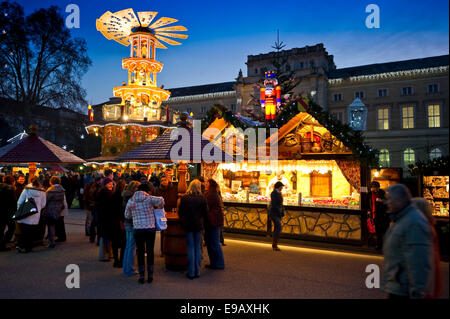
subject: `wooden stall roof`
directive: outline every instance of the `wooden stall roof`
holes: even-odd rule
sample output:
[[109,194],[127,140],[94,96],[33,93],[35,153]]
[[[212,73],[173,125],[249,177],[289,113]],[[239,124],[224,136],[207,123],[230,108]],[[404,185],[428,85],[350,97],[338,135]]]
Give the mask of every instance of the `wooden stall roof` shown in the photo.
[[51,164],[55,163],[72,164],[80,164],[86,162],[80,158],[52,143],[34,134],[29,134],[25,139],[17,140],[1,148],[0,149],[0,162],[5,163],[47,163]]
[[[172,147],[181,140],[181,136],[178,136],[178,140],[171,140],[170,138],[172,130],[167,130],[167,131],[154,139],[134,149],[115,158],[118,161],[136,161],[147,162],[151,161],[172,162],[171,154]],[[200,162],[202,159],[201,154],[206,146],[211,143],[200,135],[196,136],[193,130],[189,130],[190,139],[189,144],[189,154],[180,154],[178,160],[193,162]],[[215,154],[220,153],[221,161],[227,161],[226,152],[215,146],[211,146],[211,151],[213,150]],[[200,154],[194,154],[193,149],[197,149],[201,150]]]

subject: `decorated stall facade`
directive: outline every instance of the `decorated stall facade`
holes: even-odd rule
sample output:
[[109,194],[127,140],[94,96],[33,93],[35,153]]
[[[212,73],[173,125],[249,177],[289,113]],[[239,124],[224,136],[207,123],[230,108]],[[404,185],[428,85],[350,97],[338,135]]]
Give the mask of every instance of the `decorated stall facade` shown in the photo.
[[[296,112],[280,128],[277,134],[268,137],[265,144],[278,143],[278,161],[261,162],[250,161],[247,153],[242,163],[221,163],[214,167],[204,167],[204,175],[216,179],[220,184],[225,207],[225,231],[247,233],[264,235],[271,231],[271,224],[268,215],[268,207],[275,182],[280,181],[284,184],[283,193],[285,215],[282,220],[282,237],[360,244],[366,240],[366,196],[370,179],[369,163],[364,161],[361,155],[365,149],[360,145],[344,144],[336,135],[346,137],[345,133],[335,132],[327,122],[328,129],[305,109],[292,108]],[[239,124],[237,120],[227,121],[222,117],[218,117],[208,126],[225,132],[227,128],[232,128]],[[246,136],[234,139],[238,143],[245,143]],[[221,139],[227,140],[226,132]],[[354,154],[359,150],[359,155]]]

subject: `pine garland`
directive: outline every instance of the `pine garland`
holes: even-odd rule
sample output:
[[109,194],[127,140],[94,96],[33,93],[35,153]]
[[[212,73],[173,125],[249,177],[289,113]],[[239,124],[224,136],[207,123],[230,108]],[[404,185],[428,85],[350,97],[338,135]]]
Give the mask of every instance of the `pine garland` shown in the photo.
[[449,165],[448,166],[449,156],[441,157],[433,160],[423,161],[419,161],[414,164],[409,165],[409,171],[412,176],[416,176],[420,175],[431,176],[436,172],[441,175],[448,175],[448,171]]

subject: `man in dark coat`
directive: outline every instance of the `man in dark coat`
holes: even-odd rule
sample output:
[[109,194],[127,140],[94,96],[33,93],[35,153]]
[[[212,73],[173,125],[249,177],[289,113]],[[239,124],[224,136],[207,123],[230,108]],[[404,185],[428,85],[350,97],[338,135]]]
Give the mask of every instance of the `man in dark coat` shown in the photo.
[[385,199],[386,201],[385,191],[380,188],[380,183],[374,180],[371,184],[371,192],[368,193],[368,197],[369,217],[373,218],[375,224],[375,228],[377,240],[376,249],[381,251],[383,244],[383,237],[388,227],[389,220],[386,215],[386,210]]
[[[155,191],[154,196],[160,196],[164,198],[164,210],[167,212],[172,212],[172,210],[177,208],[178,192],[177,186],[170,182],[166,175],[161,175],[160,178],[161,178],[160,185]],[[163,244],[165,232],[164,230],[160,232],[161,236],[160,240],[161,252],[161,257],[164,257],[164,249]]]
[[[6,247],[6,244],[10,242],[15,231],[15,223],[12,217],[16,211],[17,199],[15,193],[15,180],[13,176],[5,176],[2,183],[0,183],[0,202],[2,206],[0,210],[0,251],[8,251],[11,249]],[[3,232],[7,226],[8,229],[6,233]]]
[[273,239],[272,247],[274,251],[280,251],[277,245],[282,228],[281,220],[284,215],[283,199],[282,195],[282,191],[284,184],[279,181],[274,184],[274,189],[271,194],[271,199],[269,213],[270,218],[274,224]]
[[26,179],[24,175],[22,174],[21,173],[18,177],[16,182],[15,183],[15,194],[17,199],[19,198],[22,192],[26,185]]

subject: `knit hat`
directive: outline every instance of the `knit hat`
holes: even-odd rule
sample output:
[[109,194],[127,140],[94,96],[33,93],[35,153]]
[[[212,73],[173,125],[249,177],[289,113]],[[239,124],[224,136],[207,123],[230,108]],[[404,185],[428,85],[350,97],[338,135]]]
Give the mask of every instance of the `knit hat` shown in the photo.
[[110,178],[107,177],[103,179],[102,185],[105,186],[110,183],[114,181]]

